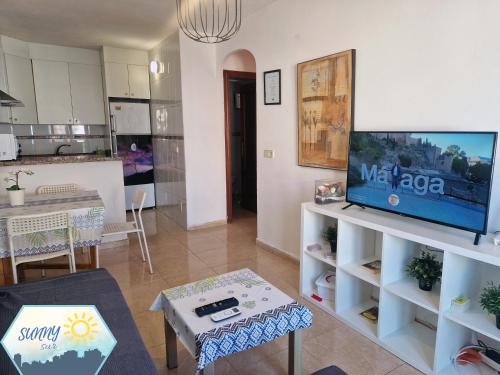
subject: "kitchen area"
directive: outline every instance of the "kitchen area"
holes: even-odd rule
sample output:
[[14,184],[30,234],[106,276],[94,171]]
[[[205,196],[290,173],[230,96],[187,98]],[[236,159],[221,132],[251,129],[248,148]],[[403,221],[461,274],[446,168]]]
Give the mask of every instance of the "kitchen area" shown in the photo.
[[[0,35],[0,173],[1,183],[0,196],[5,195],[8,184],[3,180],[10,172],[21,169],[33,171],[33,176],[21,176],[21,183],[27,194],[34,193],[37,187],[43,185],[76,184],[82,189],[97,190],[106,206],[104,222],[126,222],[126,210],[131,208],[132,196],[137,189],[146,190],[145,208],[156,207],[154,158],[150,114],[150,72],[148,51],[103,47],[99,49],[88,49],[32,43]],[[125,239],[124,234],[106,241]]]

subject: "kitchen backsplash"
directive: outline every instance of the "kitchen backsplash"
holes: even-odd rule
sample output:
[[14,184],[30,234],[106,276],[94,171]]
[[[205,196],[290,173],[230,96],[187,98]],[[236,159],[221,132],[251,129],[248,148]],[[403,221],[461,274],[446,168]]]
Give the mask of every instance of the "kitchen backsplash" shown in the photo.
[[22,150],[22,155],[46,155],[54,154],[59,146],[63,144],[68,144],[72,147],[66,147],[60,151],[65,154],[86,153],[92,153],[99,149],[104,149],[106,144],[107,132],[106,126],[86,125],[40,125],[0,124],[0,134],[9,134],[13,133],[17,138]]

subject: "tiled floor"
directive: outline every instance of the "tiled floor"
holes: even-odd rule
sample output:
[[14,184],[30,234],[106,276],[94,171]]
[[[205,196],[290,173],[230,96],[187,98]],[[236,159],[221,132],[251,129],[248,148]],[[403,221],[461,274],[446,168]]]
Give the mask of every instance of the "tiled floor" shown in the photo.
[[[298,293],[299,275],[299,265],[255,245],[256,231],[256,218],[251,214],[240,213],[231,225],[187,232],[157,211],[150,210],[144,213],[145,224],[155,273],[151,276],[140,258],[140,252],[136,238],[131,235],[130,246],[101,250],[101,265],[109,270],[118,281],[132,312],[143,339],[161,374],[194,374],[195,362],[179,343],[179,368],[170,372],[166,368],[162,313],[148,311],[149,306],[161,290],[213,275],[248,267],[262,276],[302,303],[308,305],[314,312],[313,327],[305,331],[303,346],[303,374],[309,374],[319,369],[335,364],[351,375],[383,374],[400,375],[414,375],[420,373],[394,356],[322,311],[300,298]],[[234,355],[216,363],[216,374],[258,375],[287,373],[287,339],[283,338],[276,341],[248,351]]]

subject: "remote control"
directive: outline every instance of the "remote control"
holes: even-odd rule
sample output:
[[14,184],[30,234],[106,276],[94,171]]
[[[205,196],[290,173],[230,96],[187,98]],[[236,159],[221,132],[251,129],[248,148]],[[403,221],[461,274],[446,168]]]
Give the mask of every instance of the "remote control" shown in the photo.
[[210,315],[211,319],[215,322],[219,322],[241,314],[241,311],[236,307],[234,307],[229,309],[221,311],[218,312]]
[[207,315],[213,314],[217,312],[231,308],[239,305],[239,302],[235,297],[230,298],[211,303],[206,305],[195,308],[195,313],[200,317]]

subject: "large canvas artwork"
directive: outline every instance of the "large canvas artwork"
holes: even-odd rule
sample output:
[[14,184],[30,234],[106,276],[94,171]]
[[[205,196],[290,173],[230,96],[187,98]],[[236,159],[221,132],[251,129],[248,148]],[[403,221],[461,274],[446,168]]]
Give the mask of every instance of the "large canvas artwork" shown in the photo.
[[349,139],[350,132],[353,128],[355,50],[350,50],[298,64],[297,73],[297,89],[299,133],[298,143],[299,165],[324,168],[346,170],[347,166]]

